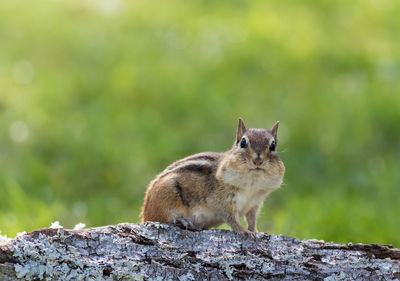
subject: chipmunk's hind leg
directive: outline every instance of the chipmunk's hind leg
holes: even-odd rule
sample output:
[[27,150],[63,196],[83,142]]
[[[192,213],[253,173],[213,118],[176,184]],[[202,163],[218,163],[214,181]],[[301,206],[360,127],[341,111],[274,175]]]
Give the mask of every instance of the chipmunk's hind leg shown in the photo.
[[202,230],[202,228],[198,226],[195,225],[191,219],[187,218],[174,218],[173,220],[173,224],[181,228],[188,230],[194,231],[198,231]]

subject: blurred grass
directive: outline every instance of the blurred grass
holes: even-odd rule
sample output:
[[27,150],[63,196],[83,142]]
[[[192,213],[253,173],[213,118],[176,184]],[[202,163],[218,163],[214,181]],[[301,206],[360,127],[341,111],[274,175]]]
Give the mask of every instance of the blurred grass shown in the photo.
[[79,1],[45,0],[40,2],[4,0],[0,6],[0,229],[9,236],[49,225],[56,220],[68,228],[81,221],[90,226],[139,221],[138,214],[148,182],[170,162],[190,154],[203,151],[223,151],[231,148],[238,116],[243,117],[248,127],[270,127],[275,120],[280,120],[280,154],[287,168],[284,187],[266,199],[259,222],[259,230],[305,238],[315,238],[345,242],[392,243],[399,248],[400,178],[400,52],[399,22],[400,2],[394,0],[366,1],[203,1]]

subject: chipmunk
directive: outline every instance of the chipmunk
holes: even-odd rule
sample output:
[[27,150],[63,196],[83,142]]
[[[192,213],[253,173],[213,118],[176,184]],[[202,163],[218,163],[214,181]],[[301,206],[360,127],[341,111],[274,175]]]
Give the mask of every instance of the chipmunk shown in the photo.
[[[171,164],[150,183],[146,192],[141,214],[142,222],[153,221],[177,224],[188,229],[199,230],[215,227],[225,222],[235,231],[239,232],[245,236],[255,236],[257,217],[264,200],[269,193],[279,188],[282,183],[285,167],[278,155],[277,150],[278,139],[277,134],[279,122],[276,122],[270,130],[262,129],[246,129],[243,121],[240,117],[236,134],[236,138],[231,150],[222,153],[212,152],[206,152],[193,155],[177,161]],[[239,222],[239,216],[245,216],[248,224],[247,231]]]

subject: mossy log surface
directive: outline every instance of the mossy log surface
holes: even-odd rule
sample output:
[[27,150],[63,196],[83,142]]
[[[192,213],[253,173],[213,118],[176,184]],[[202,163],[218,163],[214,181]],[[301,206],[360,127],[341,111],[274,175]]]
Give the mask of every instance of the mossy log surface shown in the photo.
[[235,232],[224,230],[211,230],[194,232],[163,224],[153,223],[142,225],[124,223],[122,224],[79,230],[55,229],[41,229],[18,237],[0,247],[0,281],[15,280],[244,280],[354,280],[400,280],[400,250],[386,245],[362,244],[345,244],[329,243],[317,240],[299,240],[295,238],[258,233],[256,239],[242,237]]

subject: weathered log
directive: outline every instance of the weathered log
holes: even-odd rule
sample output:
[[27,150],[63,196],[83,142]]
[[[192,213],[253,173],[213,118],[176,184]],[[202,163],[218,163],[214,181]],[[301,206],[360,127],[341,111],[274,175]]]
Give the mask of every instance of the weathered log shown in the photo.
[[400,250],[387,245],[345,244],[329,243],[317,240],[299,240],[295,238],[258,233],[256,239],[245,239],[230,230],[211,230],[195,232],[160,223],[151,223],[146,225],[122,224],[80,230],[54,229],[41,229],[18,237],[0,246],[0,280],[178,280],[260,280],[264,279],[283,280],[400,280]]

